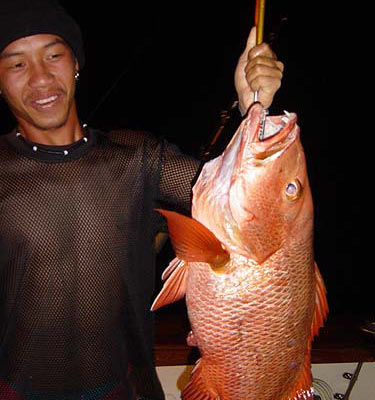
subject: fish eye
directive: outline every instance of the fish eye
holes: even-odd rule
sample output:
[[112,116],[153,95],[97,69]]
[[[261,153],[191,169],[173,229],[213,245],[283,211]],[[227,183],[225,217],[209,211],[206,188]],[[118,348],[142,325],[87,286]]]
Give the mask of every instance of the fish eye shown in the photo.
[[290,182],[286,185],[285,192],[286,195],[289,200],[295,200],[299,198],[301,196],[302,192],[302,186],[301,182],[297,179],[294,179],[296,180]]

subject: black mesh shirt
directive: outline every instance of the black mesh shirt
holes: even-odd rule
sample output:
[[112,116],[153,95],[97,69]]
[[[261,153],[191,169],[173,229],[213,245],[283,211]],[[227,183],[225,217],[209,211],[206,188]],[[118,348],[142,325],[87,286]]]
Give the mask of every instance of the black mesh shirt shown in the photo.
[[160,206],[165,208],[190,207],[191,184],[198,167],[197,161],[180,153],[175,147],[144,132],[120,131],[105,134],[93,129],[87,129],[87,140],[63,147],[40,146],[36,149],[13,132],[0,138],[0,400],[124,400],[142,398],[162,399],[163,395],[153,367],[153,323],[150,308],[154,287],[154,238],[162,223],[162,218],[153,208]]

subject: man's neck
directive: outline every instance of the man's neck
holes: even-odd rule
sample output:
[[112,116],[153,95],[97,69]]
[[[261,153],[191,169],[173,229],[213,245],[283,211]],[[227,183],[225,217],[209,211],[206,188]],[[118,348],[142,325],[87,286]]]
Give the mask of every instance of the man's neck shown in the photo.
[[83,128],[76,114],[72,117],[71,117],[61,126],[51,128],[43,129],[34,126],[21,120],[17,121],[19,122],[17,130],[24,138],[32,142],[46,145],[61,146],[73,143],[81,139],[84,134]]
[[45,130],[24,130],[20,125],[17,131],[26,139],[32,142],[46,145],[61,146],[70,144],[75,142],[79,140],[83,137],[83,127],[79,124],[73,127],[69,127],[65,126],[60,128]]

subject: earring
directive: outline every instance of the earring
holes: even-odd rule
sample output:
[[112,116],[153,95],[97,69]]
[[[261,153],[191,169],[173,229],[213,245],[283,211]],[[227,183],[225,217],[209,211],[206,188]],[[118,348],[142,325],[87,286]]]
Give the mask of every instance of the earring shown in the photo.
[[74,77],[77,82],[79,78],[79,71],[76,71]]

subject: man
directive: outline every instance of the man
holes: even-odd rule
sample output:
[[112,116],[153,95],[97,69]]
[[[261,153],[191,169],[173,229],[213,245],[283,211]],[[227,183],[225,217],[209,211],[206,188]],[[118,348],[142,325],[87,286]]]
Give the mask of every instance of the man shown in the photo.
[[[154,279],[153,240],[161,225],[161,218],[153,209],[158,206],[189,209],[191,186],[198,164],[196,160],[182,154],[173,146],[146,133],[129,131],[104,133],[80,125],[74,98],[77,74],[85,63],[81,33],[76,23],[54,0],[2,0],[0,4],[0,91],[17,121],[16,129],[0,139],[0,400],[95,400],[160,399],[164,397],[155,373],[152,356],[152,317],[149,310],[152,299]],[[251,104],[256,90],[263,105],[268,107],[280,85],[283,67],[267,45],[255,46],[255,33],[253,29],[234,75],[241,110],[245,112]]]

